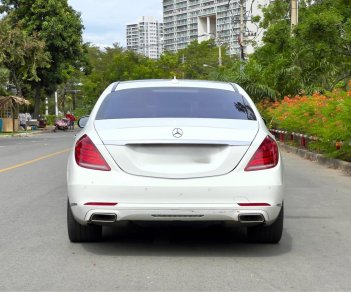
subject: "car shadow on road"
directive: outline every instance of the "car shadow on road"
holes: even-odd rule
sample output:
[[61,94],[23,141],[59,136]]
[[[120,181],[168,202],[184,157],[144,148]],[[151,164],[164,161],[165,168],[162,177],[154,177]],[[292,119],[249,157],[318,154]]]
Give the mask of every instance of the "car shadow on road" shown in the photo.
[[279,244],[255,244],[248,241],[246,232],[246,228],[231,224],[206,224],[184,223],[159,223],[145,223],[141,224],[131,223],[125,223],[110,227],[104,227],[103,236],[103,241],[96,243],[86,243],[82,246],[89,252],[100,255],[123,256],[162,256],[221,257],[235,256],[240,257],[269,257],[276,256],[290,252],[292,245],[292,238],[285,229],[282,238]]

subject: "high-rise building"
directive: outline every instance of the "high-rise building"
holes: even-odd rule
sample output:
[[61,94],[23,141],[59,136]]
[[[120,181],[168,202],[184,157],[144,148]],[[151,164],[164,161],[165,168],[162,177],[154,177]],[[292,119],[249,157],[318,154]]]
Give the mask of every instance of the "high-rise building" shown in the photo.
[[262,37],[262,32],[251,20],[252,16],[262,15],[261,8],[268,5],[273,0],[163,0],[164,46],[165,50],[173,52],[186,47],[189,43],[195,40],[202,41],[214,38],[219,45],[227,45],[229,49],[228,53],[231,55],[239,55],[242,53],[248,54],[253,52],[253,43],[259,43]]
[[126,28],[127,48],[136,52],[144,55],[150,58],[158,59],[163,52],[163,24],[158,21],[152,16],[142,16],[138,23],[134,24],[129,24]]

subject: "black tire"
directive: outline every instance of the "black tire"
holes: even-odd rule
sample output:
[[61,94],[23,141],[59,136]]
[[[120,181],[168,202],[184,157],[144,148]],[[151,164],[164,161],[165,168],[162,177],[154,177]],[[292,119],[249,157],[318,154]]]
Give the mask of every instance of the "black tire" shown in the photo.
[[262,225],[252,227],[248,227],[247,230],[248,237],[251,242],[262,243],[278,243],[280,240],[282,236],[283,231],[284,211],[284,207],[283,205],[278,216],[275,222],[272,224],[268,226]]
[[75,219],[72,213],[71,208],[68,201],[67,208],[67,222],[68,236],[71,242],[93,242],[100,241],[102,237],[102,226],[94,225],[87,225],[85,226],[78,223]]

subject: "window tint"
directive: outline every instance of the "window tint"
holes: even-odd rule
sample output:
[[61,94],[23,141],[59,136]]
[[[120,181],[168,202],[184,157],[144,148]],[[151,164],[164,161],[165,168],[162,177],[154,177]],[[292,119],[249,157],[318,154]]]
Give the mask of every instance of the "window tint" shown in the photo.
[[140,118],[204,118],[227,119],[257,120],[253,111],[246,101],[243,96],[233,91],[215,89],[199,88],[177,88],[171,87],[169,88],[144,88],[128,89],[112,92],[104,100],[98,112],[96,119],[117,119]]

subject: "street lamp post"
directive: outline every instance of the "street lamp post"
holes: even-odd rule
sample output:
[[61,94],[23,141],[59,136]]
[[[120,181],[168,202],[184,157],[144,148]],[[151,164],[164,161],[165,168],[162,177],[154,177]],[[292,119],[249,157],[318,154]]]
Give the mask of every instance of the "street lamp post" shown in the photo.
[[222,55],[222,51],[221,46],[222,48],[222,42],[219,40],[218,35],[216,38],[215,34],[211,33],[212,32],[208,32],[198,36],[199,37],[207,36],[210,37],[213,35],[214,35],[215,40],[218,47],[218,65],[221,66],[223,65]]
[[219,41],[218,46],[218,51],[219,49],[218,54],[218,64],[221,68],[222,64],[222,55],[221,44]]
[[291,29],[298,24],[298,0],[291,0]]

